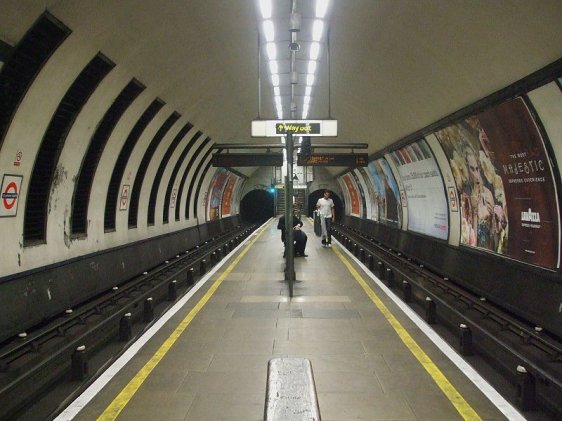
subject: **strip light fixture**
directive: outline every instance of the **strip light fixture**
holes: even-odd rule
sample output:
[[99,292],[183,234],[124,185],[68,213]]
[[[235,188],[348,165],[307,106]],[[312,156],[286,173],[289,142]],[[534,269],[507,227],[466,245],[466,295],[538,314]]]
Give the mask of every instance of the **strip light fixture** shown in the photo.
[[[315,14],[301,17],[299,13],[295,13],[296,3],[292,2],[292,10],[289,10],[289,29],[291,36],[287,50],[285,45],[281,46],[281,42],[287,40],[285,35],[277,35],[280,26],[287,21],[286,17],[280,22],[275,19],[276,13],[274,9],[279,3],[272,0],[257,0],[261,19],[261,28],[263,36],[265,56],[267,60],[277,119],[285,119],[296,116],[296,118],[307,119],[312,98],[312,89],[317,80],[316,76],[320,66],[318,61],[321,55],[322,44],[324,45],[327,32],[327,17],[331,0],[315,0],[314,8]],[[301,50],[299,42],[296,42],[296,33],[302,34],[301,26],[310,25],[310,31],[304,32],[311,34],[312,38],[307,40],[298,40],[309,46],[308,51],[306,49]],[[296,74],[294,65],[295,57],[297,53],[304,54],[299,60],[305,60],[305,74]],[[301,100],[295,97],[294,88],[297,84],[305,88],[305,93]],[[289,74],[281,73],[281,68],[287,68],[281,63],[285,63],[291,60],[291,70]],[[291,87],[291,97],[282,97],[281,92],[286,91],[287,87]]]

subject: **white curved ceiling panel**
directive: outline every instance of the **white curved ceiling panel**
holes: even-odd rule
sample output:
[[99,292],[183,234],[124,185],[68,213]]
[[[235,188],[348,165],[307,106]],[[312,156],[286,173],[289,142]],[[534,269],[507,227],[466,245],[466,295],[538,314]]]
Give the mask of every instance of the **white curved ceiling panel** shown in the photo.
[[[516,81],[562,57],[562,3],[558,0],[493,1],[483,0],[355,0],[349,1],[333,0],[328,16],[330,31],[331,80],[328,87],[326,55],[322,57],[309,115],[313,119],[328,117],[328,93],[330,89],[331,115],[339,121],[338,142],[367,142],[371,153],[383,149],[407,135]],[[128,71],[168,104],[199,127],[216,142],[260,142],[265,140],[250,138],[250,122],[258,116],[258,62],[257,43],[259,14],[255,0],[167,0],[71,1],[1,0],[0,39],[14,46],[42,12],[47,10],[69,27],[83,44],[100,51]],[[288,54],[282,44],[289,41],[288,24],[290,0],[274,1],[274,19],[280,20],[279,54]],[[275,119],[267,72],[262,68],[261,117]],[[304,70],[309,29],[302,29],[302,49],[298,56],[297,70]],[[298,1],[304,24],[310,21],[314,12],[310,1]]]

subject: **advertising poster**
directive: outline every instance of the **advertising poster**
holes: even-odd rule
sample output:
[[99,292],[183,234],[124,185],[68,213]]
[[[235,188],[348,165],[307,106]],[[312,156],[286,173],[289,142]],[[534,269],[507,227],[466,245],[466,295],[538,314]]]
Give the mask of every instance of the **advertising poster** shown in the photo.
[[239,209],[241,198],[241,194],[246,183],[247,179],[239,177],[237,177],[237,181],[236,184],[234,188],[232,204],[231,214],[234,215],[238,215],[239,213]]
[[479,248],[506,255],[528,263],[551,268],[559,267],[559,219],[558,198],[550,162],[545,149],[544,142],[532,116],[522,98],[515,98],[437,132],[437,136],[449,160],[459,194],[462,221],[461,244]]
[[349,173],[341,177],[345,185],[350,197],[350,213],[352,216],[361,217],[360,203],[360,199],[358,191],[356,186],[352,179],[352,177]]
[[208,195],[208,206],[207,219],[208,221],[212,220],[219,219],[220,216],[219,211],[224,187],[228,177],[228,171],[223,168],[217,168],[210,185],[210,189]]
[[398,187],[396,181],[388,164],[384,158],[370,162],[367,167],[375,189],[375,196],[374,200],[376,209],[376,214],[379,222],[392,225],[398,227],[401,221],[401,213],[400,196]]
[[339,186],[343,194],[344,210],[345,215],[350,215],[351,213],[351,200],[349,196],[349,193],[343,180],[342,177],[338,177],[337,180]]
[[366,218],[371,220],[378,221],[378,210],[376,206],[375,199],[376,195],[373,183],[370,176],[367,172],[366,168],[362,167],[358,167],[356,170],[359,174],[362,179],[363,179],[363,183],[366,189],[365,196],[366,194]]
[[231,173],[223,193],[221,204],[221,217],[226,217],[231,215],[233,192],[234,187],[237,181],[237,176]]
[[443,182],[438,166],[428,145],[425,140],[421,140],[389,154],[390,158],[397,167],[404,189],[408,205],[408,230],[445,240],[448,238],[448,212],[447,199]]
[[366,197],[366,187],[364,186],[364,182],[362,178],[358,174],[357,170],[355,170],[350,173],[352,176],[355,184],[360,195],[360,200],[361,218],[365,218],[367,213]]

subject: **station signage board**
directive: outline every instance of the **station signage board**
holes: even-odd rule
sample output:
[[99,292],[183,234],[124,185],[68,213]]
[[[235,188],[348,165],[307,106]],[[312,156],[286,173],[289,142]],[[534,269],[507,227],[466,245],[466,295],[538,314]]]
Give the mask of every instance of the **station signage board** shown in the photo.
[[294,135],[304,135],[308,136],[315,135],[319,135],[321,127],[320,123],[314,122],[294,122],[290,123],[280,122],[275,125],[276,135],[285,135],[290,133]]
[[4,174],[1,185],[0,202],[0,217],[16,217],[22,181],[23,176],[10,174]]
[[252,123],[252,137],[282,137],[291,134],[297,136],[312,136],[337,137],[337,120],[254,120]]
[[368,164],[368,154],[364,153],[354,154],[356,153],[313,153],[309,155],[297,154],[297,166],[331,166],[354,167],[366,167]]
[[283,153],[277,153],[255,154],[245,153],[222,153],[218,154],[213,154],[211,160],[213,167],[244,167],[267,166],[281,167],[283,164]]

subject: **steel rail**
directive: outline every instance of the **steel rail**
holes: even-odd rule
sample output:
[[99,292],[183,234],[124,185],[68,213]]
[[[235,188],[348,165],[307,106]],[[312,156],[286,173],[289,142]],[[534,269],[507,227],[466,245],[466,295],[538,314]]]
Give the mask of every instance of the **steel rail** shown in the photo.
[[[510,378],[512,382],[517,382],[516,367],[521,365],[536,378],[535,400],[550,410],[557,412],[561,410],[558,397],[562,395],[562,377],[559,364],[562,360],[562,344],[546,332],[537,332],[534,327],[525,325],[488,301],[464,289],[460,286],[426,268],[424,264],[395,250],[389,249],[364,233],[338,223],[334,229],[336,238],[356,256],[369,261],[369,270],[375,270],[375,256],[385,273],[379,273],[379,278],[393,289],[400,284],[404,292],[404,286],[395,278],[399,277],[411,285],[411,296],[416,298],[419,303],[427,297],[436,302],[436,314],[448,329],[460,328],[460,322],[472,328],[474,348],[482,355],[494,361],[495,368]],[[397,275],[392,282],[385,277],[387,268]]]
[[[202,262],[210,257],[209,267],[215,264],[244,238],[248,236],[256,228],[239,226],[196,246],[182,254],[178,254],[174,260],[165,261],[161,265],[122,284],[85,303],[70,314],[65,314],[55,319],[53,323],[28,336],[26,340],[16,339],[0,349],[1,372],[0,401],[0,419],[14,416],[37,397],[50,385],[60,381],[62,375],[70,369],[71,356],[77,346],[87,344],[90,352],[96,351],[115,336],[119,328],[119,322],[125,313],[133,313],[133,319],[141,319],[143,308],[138,305],[154,295],[155,304],[166,301],[166,293],[171,282],[190,271],[194,274],[193,283],[189,284],[188,276],[178,287],[186,286],[186,291],[194,285]],[[131,341],[124,343],[125,347]]]
[[[448,278],[441,277],[427,270],[424,266],[412,262],[412,259],[402,254],[398,255],[392,250],[390,250],[379,244],[373,243],[374,239],[370,239],[367,243],[361,243],[364,249],[369,249],[374,250],[388,259],[392,259],[396,264],[407,268],[445,291],[454,295],[465,301],[470,307],[491,318],[496,320],[504,329],[508,329],[520,336],[525,336],[530,343],[535,345],[544,352],[559,361],[562,361],[562,347],[560,344],[547,340],[535,331],[534,327],[525,326],[521,323],[506,313],[481,298],[453,283],[454,281]],[[365,234],[353,231],[356,239],[359,236],[365,239]],[[410,277],[410,276],[396,267],[394,268],[405,277]],[[349,232],[350,228],[343,228]]]

